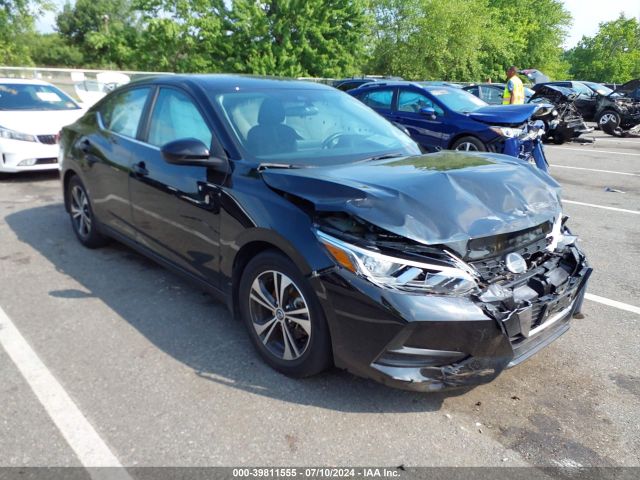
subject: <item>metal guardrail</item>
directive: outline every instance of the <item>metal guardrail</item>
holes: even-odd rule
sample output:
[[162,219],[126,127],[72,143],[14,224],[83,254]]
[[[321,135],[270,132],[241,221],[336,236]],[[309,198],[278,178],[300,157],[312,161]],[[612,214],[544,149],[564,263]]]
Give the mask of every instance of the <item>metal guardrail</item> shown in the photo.
[[[79,101],[86,101],[86,99],[81,98],[77,92],[79,84],[88,91],[93,91],[98,92],[100,83],[98,77],[105,74],[122,74],[126,75],[132,80],[151,75],[174,74],[170,72],[156,72],[98,69],[77,69],[61,68],[39,67],[22,67],[0,66],[0,78],[39,79],[53,84]],[[299,80],[309,81],[326,84],[331,84],[334,79],[330,78],[302,77],[298,77]]]
[[82,69],[51,68],[47,67],[42,68],[38,67],[20,67],[0,66],[0,77],[7,78],[32,79],[37,79],[49,82],[53,84],[73,97],[81,101],[76,91],[75,85],[80,82],[93,83],[98,84],[98,75],[108,73],[127,75],[132,80],[150,75],[167,74],[171,72],[156,72],[136,71],[114,70]]

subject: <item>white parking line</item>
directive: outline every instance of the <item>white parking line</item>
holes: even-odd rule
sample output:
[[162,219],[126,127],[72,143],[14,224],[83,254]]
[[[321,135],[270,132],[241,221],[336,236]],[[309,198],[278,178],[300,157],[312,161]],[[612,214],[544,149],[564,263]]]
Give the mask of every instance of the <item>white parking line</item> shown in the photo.
[[593,208],[597,208],[609,210],[633,214],[640,215],[640,211],[631,210],[613,207],[599,205],[563,199],[562,202],[564,203],[573,204],[591,207]]
[[588,293],[585,294],[585,299],[606,305],[637,314],[640,314],[640,307],[635,306],[627,304],[613,300]]
[[[119,461],[82,413],[64,389],[40,359],[1,307],[0,308],[0,343],[29,385],[49,416],[57,427],[84,467],[119,467],[117,478],[129,478]],[[89,474],[95,478],[103,478],[104,471],[89,469]]]
[[595,169],[580,167],[569,166],[553,164],[548,164],[552,167],[557,168],[562,168],[591,171],[603,173],[607,173],[623,175],[632,176],[640,176],[640,174],[624,172],[613,171],[607,170]]
[[619,155],[636,156],[640,156],[640,153],[617,152],[601,150],[597,150],[592,148],[591,149],[587,148],[580,149],[574,148],[570,148],[559,146],[555,146],[547,145],[544,149],[549,148],[562,150],[569,151],[573,151],[585,153],[585,152],[597,154],[599,153],[603,153]]
[[625,144],[633,144],[640,145],[640,141],[635,139],[611,139],[597,138],[596,143],[605,142],[611,142]]

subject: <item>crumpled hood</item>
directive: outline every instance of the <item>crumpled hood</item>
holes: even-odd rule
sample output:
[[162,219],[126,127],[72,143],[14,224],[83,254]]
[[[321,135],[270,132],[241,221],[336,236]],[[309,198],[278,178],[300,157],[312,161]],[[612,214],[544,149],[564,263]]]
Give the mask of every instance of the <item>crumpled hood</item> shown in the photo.
[[528,120],[533,114],[538,107],[534,105],[527,104],[523,105],[494,105],[483,107],[467,114],[471,118],[478,121],[489,124],[519,124]]
[[424,244],[448,244],[526,229],[557,218],[561,210],[560,199],[560,186],[549,176],[532,166],[512,157],[497,154],[442,151],[434,154],[346,165],[292,169],[268,169],[262,172],[263,180],[273,189],[291,194],[311,202],[319,212],[345,212],[386,230]]
[[637,89],[640,88],[640,79],[634,79],[616,88],[613,93],[620,93],[626,95],[628,95]]
[[74,122],[85,113],[85,109],[73,109],[71,110],[21,111],[0,111],[0,126],[23,133],[35,135],[56,134],[65,126]]

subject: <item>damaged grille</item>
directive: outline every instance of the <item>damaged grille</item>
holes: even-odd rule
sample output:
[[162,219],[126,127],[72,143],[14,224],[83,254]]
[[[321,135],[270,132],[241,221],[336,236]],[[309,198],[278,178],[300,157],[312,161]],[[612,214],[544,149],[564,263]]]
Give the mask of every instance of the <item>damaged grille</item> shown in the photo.
[[[506,268],[504,257],[507,252],[502,252],[498,255],[475,261],[469,262],[478,272],[485,281],[490,282],[509,273]],[[547,237],[543,237],[534,242],[509,251],[520,254],[530,265],[531,259],[541,260],[545,260],[548,255],[546,249],[548,245]]]

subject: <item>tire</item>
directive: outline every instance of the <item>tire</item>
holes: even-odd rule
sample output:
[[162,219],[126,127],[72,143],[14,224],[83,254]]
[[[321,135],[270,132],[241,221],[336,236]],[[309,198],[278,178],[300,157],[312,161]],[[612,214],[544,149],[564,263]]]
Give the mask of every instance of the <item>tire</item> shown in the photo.
[[610,135],[613,135],[613,132],[619,127],[621,119],[619,113],[613,110],[605,110],[599,115],[597,119],[597,123],[601,130]]
[[488,150],[485,144],[477,138],[472,136],[465,136],[460,138],[454,142],[451,148],[452,150],[465,151],[475,151],[484,152]]
[[[330,334],[320,303],[309,283],[290,260],[276,251],[266,251],[253,258],[244,269],[239,286],[239,312],[255,347],[266,363],[279,372],[292,377],[307,377],[320,373],[332,365]],[[278,301],[274,287],[276,281],[282,291],[282,298]],[[293,311],[300,312],[293,316],[286,313]]]
[[88,248],[98,248],[107,244],[110,240],[99,232],[98,223],[93,213],[89,196],[82,182],[78,176],[73,176],[69,181],[67,188],[67,197],[69,204],[69,214],[73,230],[80,243]]

